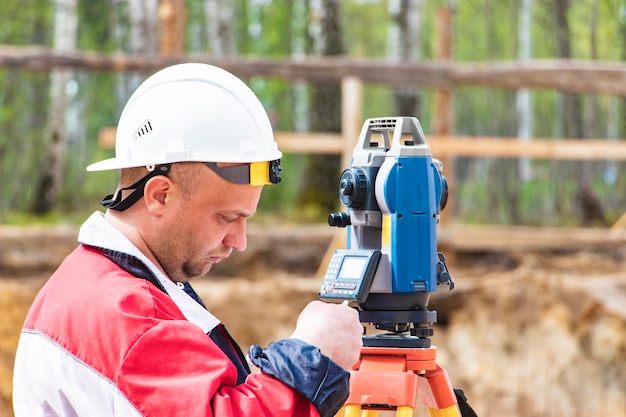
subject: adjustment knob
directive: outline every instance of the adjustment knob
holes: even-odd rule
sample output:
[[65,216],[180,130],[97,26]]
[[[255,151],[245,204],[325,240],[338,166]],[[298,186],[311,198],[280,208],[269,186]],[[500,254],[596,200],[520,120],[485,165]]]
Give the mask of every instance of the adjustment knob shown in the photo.
[[350,218],[348,214],[343,212],[341,213],[331,213],[328,218],[328,223],[330,226],[341,227],[345,227],[351,224]]

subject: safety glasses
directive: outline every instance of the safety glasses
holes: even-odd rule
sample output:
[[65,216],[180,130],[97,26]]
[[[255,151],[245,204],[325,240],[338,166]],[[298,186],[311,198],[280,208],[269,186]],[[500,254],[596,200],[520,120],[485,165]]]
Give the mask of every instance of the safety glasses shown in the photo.
[[248,184],[254,186],[279,183],[281,180],[280,172],[282,168],[280,165],[280,160],[275,160],[271,161],[256,162],[239,165],[220,167],[216,162],[204,162],[210,169],[222,178],[228,181],[238,184]]

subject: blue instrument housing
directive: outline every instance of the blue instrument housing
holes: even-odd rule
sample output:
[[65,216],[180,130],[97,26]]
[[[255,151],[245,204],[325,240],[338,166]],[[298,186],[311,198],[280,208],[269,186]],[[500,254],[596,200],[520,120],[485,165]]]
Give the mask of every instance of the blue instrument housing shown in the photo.
[[[383,213],[383,235],[389,234],[388,241],[383,237],[382,246],[389,242],[389,250],[391,269],[391,292],[436,292],[438,260],[436,229],[440,211],[439,206],[442,191],[441,177],[430,156],[420,156],[418,157],[402,157],[396,158],[386,177],[377,181],[383,181],[383,196],[389,213]],[[384,216],[389,216],[387,221]]]

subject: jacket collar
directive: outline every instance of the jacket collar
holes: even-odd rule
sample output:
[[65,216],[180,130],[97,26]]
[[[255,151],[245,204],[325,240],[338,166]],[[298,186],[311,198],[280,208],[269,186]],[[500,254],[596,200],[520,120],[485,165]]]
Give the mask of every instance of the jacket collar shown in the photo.
[[187,319],[202,328],[204,333],[208,333],[221,322],[192,298],[180,287],[165,275],[127,238],[117,229],[105,219],[102,212],[94,212],[83,224],[80,229],[78,239],[79,243],[90,246],[98,247],[131,255],[141,261],[157,279]]

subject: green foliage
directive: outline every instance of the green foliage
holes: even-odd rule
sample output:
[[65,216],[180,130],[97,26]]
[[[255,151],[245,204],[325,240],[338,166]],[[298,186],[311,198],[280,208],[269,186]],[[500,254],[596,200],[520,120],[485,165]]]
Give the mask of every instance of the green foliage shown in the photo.
[[282,170],[281,174],[282,180],[278,185],[265,186],[258,209],[259,213],[266,218],[269,216],[270,218],[277,217],[296,222],[305,222],[310,220],[310,217],[303,214],[301,210],[295,208],[293,202],[294,196],[299,194],[303,179],[299,176],[304,172],[301,168],[305,157],[304,155],[285,154],[281,161]]
[[454,19],[454,32],[460,36],[454,36],[454,57],[456,62],[473,61],[503,60],[514,59],[518,55],[515,47],[517,31],[517,2],[510,0],[478,0],[469,2],[458,2]]
[[[45,134],[48,75],[44,73],[28,73],[11,70],[0,70],[0,110],[0,220],[7,210],[25,210],[32,199],[35,174],[41,161],[43,138]],[[48,2],[26,1],[2,1],[0,5],[0,14],[2,21],[0,25],[0,44],[29,45],[34,44],[49,45],[50,39],[48,35],[51,25],[52,9]]]
[[208,50],[207,27],[207,14],[204,8],[205,6],[205,2],[200,0],[186,0],[187,18],[187,23],[186,40],[187,50],[192,53]]
[[[292,2],[259,2],[257,14],[258,24],[260,24],[261,30],[255,41],[255,45],[254,54],[269,57],[285,57],[291,55],[292,50],[291,46],[291,42],[293,38],[291,22],[292,16]],[[280,31],[275,29],[280,27]]]
[[[115,46],[112,41],[111,30],[113,20],[119,18],[123,19],[123,15],[114,15],[113,3],[106,1],[78,1],[77,5],[78,23],[78,30],[77,49],[82,50],[102,52],[111,52],[115,50]],[[120,5],[124,3],[119,2]]]
[[391,19],[387,10],[387,5],[385,1],[370,2],[344,1],[341,5],[344,44],[347,48],[347,55],[356,57],[383,58],[387,55],[387,32],[389,23]]
[[[507,223],[514,221],[534,225],[570,225],[579,222],[580,204],[576,197],[579,186],[581,165],[573,162],[531,161],[531,180],[519,182],[516,161],[458,158],[454,166],[456,190],[453,218],[460,222]],[[45,151],[49,94],[49,74],[0,69],[0,179],[0,221],[21,222],[35,195],[34,181]],[[87,72],[77,72],[72,86],[77,86],[68,120],[71,127],[63,189],[57,202],[56,213],[89,212],[98,208],[97,202],[116,187],[117,172],[85,173],[84,168],[89,163],[112,156],[114,151],[99,148],[97,140],[100,127],[115,126],[125,99],[119,82],[128,75]],[[518,0],[473,0],[455,2],[453,48],[454,60],[461,63],[518,59]],[[239,55],[280,58],[289,57],[308,35],[308,2],[265,0],[234,0],[235,18],[233,24]],[[567,14],[573,58],[582,59],[624,60],[626,56],[626,5],[623,0],[572,0]],[[515,136],[517,124],[514,92],[465,86],[454,91],[455,132],[466,135]],[[389,27],[392,21],[386,0],[346,0],[341,2],[342,43],[348,56],[384,59],[388,54]],[[129,51],[128,3],[108,0],[94,2],[80,0],[77,9],[79,23],[77,48],[95,52]],[[5,0],[0,3],[0,44],[52,46],[55,1]],[[324,218],[326,211],[312,205],[294,208],[294,203],[304,187],[305,155],[287,155],[283,157],[284,178],[280,186],[266,186],[259,209],[262,216],[302,221]],[[312,96],[312,87],[308,84],[298,97],[293,86],[282,80],[255,77],[247,81],[259,97],[270,115],[275,130],[292,131],[301,121],[295,110],[302,99]],[[603,161],[589,164],[591,187],[604,206],[608,220],[620,217],[626,205],[626,171],[621,163]],[[585,132],[592,137],[625,136],[624,100],[606,96],[586,96],[581,100]],[[563,137],[562,95],[547,90],[533,90],[531,96],[533,111],[533,137]],[[532,12],[532,57],[553,59],[557,52],[555,2],[534,1]],[[196,53],[208,52],[206,1],[187,0],[187,50]],[[419,54],[425,61],[435,56],[438,12],[449,0],[422,1]],[[395,111],[394,90],[388,86],[366,85],[363,92],[362,118],[393,116]],[[416,90],[419,98],[418,117],[428,138],[433,114],[434,90]],[[593,43],[591,35],[594,4],[597,8]],[[53,214],[44,221],[65,221]]]
[[43,141],[46,131],[46,112],[48,76],[42,72],[37,74],[12,71],[0,71],[0,85],[5,86],[0,93],[0,157],[2,161],[0,165],[0,218],[7,209],[18,210],[26,210],[33,198],[35,174],[38,170],[44,154]]
[[52,30],[54,6],[51,1],[29,0],[3,0],[0,4],[0,17],[2,24],[0,24],[0,44],[23,45],[30,45],[34,44],[46,46],[50,46],[52,39],[50,35]]
[[234,0],[237,17],[233,23],[237,44],[239,54],[243,56],[248,55],[253,52],[253,43],[250,34],[250,2],[247,0]]
[[19,226],[50,225],[74,225],[81,224],[94,211],[98,209],[97,207],[88,207],[80,211],[76,209],[72,210],[56,209],[44,215],[34,215],[27,211],[11,211],[4,213],[1,223]]

